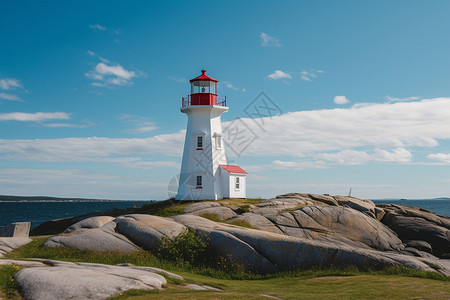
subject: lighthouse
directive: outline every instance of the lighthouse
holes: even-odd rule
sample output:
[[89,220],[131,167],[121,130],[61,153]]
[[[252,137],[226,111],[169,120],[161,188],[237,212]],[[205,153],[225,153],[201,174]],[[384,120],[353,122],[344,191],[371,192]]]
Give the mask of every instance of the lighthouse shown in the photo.
[[217,92],[218,80],[206,75],[206,70],[202,70],[200,76],[190,80],[191,90],[188,96],[182,98],[181,112],[187,114],[188,120],[178,190],[176,200],[217,200],[225,198],[246,198],[246,179],[247,173],[237,165],[228,165],[222,131],[221,115],[229,110],[226,97],[218,97]]

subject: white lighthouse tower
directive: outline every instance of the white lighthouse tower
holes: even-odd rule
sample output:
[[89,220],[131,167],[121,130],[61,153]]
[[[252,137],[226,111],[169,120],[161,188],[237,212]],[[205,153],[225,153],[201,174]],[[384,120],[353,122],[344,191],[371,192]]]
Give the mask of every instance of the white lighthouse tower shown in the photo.
[[222,135],[221,114],[228,111],[226,104],[226,97],[220,99],[217,95],[217,80],[206,75],[206,71],[202,70],[202,75],[190,80],[191,88],[191,94],[182,99],[182,105],[181,112],[186,113],[188,117],[188,121],[178,191],[176,200],[217,200],[225,198],[246,198],[246,172],[238,166],[228,165]]

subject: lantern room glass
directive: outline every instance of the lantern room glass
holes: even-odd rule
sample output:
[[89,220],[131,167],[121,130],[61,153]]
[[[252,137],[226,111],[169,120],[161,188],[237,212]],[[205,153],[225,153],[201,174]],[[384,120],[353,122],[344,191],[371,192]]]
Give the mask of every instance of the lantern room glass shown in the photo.
[[195,81],[191,83],[191,94],[202,93],[206,93],[217,94],[217,82],[209,81]]

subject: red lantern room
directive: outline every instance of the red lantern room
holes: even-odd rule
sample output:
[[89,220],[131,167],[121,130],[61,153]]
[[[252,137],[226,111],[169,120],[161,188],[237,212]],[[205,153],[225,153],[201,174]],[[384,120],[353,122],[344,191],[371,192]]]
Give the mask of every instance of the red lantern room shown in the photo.
[[217,86],[218,80],[215,79],[206,75],[206,70],[201,70],[202,75],[190,80],[191,88],[191,94],[185,98],[183,96],[183,101],[182,106],[184,107],[194,105],[217,105],[226,106],[226,97],[222,99],[217,99]]

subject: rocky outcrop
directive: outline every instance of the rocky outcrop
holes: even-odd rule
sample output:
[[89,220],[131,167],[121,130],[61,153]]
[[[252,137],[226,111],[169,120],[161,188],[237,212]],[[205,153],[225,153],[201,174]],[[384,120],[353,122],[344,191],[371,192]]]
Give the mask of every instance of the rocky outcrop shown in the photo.
[[195,203],[188,206],[183,209],[185,214],[190,214],[199,216],[206,215],[213,215],[217,216],[220,220],[227,220],[231,218],[236,216],[236,213],[231,209],[227,207],[223,206],[219,203],[215,202],[203,202],[199,203]]
[[[371,201],[351,197],[290,193],[247,206],[243,209],[234,207],[227,203],[211,202],[195,203],[184,207],[184,214],[168,218],[149,215],[133,214],[121,216],[113,219],[97,217],[82,221],[73,225],[63,234],[47,240],[46,246],[56,246],[75,247],[81,249],[132,251],[139,248],[154,251],[158,249],[162,238],[172,239],[188,229],[193,229],[202,236],[208,235],[213,255],[230,259],[251,271],[266,273],[315,267],[324,267],[353,265],[362,268],[381,268],[398,265],[420,270],[435,270],[450,276],[450,267],[448,261],[440,260],[435,256],[437,249],[445,254],[446,248],[436,246],[443,244],[448,224],[447,218],[435,215],[427,211],[385,206],[376,207]],[[397,232],[402,225],[401,218],[410,218],[412,223],[418,219],[417,228],[426,221],[429,227],[436,226],[441,229],[432,231],[436,238],[427,238],[417,235],[406,238]],[[207,220],[200,215],[214,214],[226,222],[243,221],[251,225],[253,229]],[[235,213],[241,210],[246,212],[239,215]],[[437,237],[442,238],[436,242]]]
[[[422,242],[418,247],[422,250],[429,252],[436,256],[446,258],[450,258],[450,218],[448,217],[435,214],[427,210],[414,207],[394,204],[381,204],[376,207],[383,209],[385,214],[381,221],[396,233],[402,241],[411,245],[418,245],[417,240]],[[413,244],[411,244],[412,241],[417,241]],[[429,244],[430,249],[427,249]]]
[[[139,247],[133,243],[125,236],[115,231],[117,224],[112,221],[101,226],[89,228],[86,228],[81,225],[75,224],[66,230],[70,233],[65,233],[61,235],[49,238],[43,245],[47,247],[59,247],[76,248],[82,250],[88,249],[98,251],[114,251],[131,252],[139,249]],[[98,221],[90,218],[82,221],[85,224],[94,224]]]
[[11,252],[11,251],[32,241],[30,238],[26,237],[0,237],[0,257],[1,257],[5,254]]
[[26,268],[17,273],[15,277],[17,283],[21,294],[25,299],[42,300],[55,299],[105,299],[131,289],[161,289],[163,285],[167,283],[165,278],[159,274],[154,269],[136,268],[124,266],[111,266],[99,264],[62,262],[54,261],[46,261],[45,263],[51,267],[38,267]]
[[114,222],[117,224],[117,232],[123,235],[141,247],[147,250],[156,250],[159,246],[159,241],[164,237],[171,239],[188,229],[186,227],[167,218],[149,215],[131,214],[133,215],[127,215],[116,218]]

